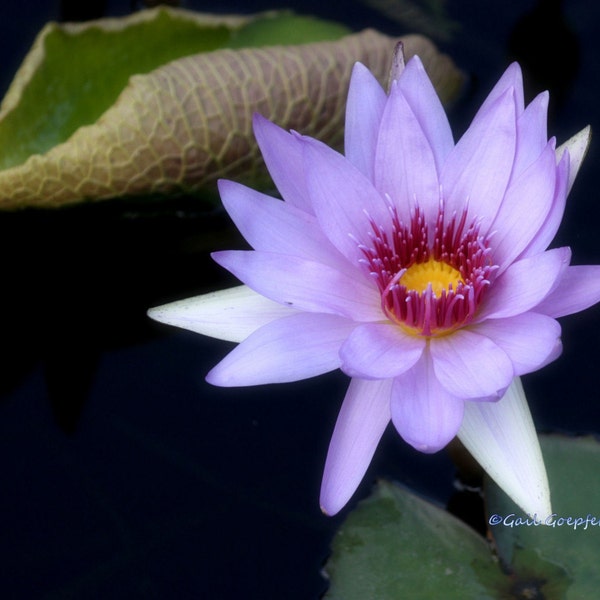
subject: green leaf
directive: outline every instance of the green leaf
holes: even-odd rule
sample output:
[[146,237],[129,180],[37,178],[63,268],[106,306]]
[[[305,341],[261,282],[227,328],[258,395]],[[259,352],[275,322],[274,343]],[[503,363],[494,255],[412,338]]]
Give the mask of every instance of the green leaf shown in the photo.
[[297,15],[292,13],[284,12],[267,15],[263,18],[252,21],[233,33],[231,41],[228,43],[228,47],[233,48],[254,47],[266,45],[293,45],[321,41],[336,40],[351,33],[347,27],[338,23],[315,18],[310,16]]
[[40,33],[23,65],[17,74],[3,102],[0,124],[0,169],[20,164],[32,154],[40,154],[66,139],[81,125],[93,123],[116,99],[127,83],[132,74],[147,73],[167,62],[194,53],[218,49],[229,42],[234,31],[242,27],[246,20],[240,19],[203,21],[192,13],[163,8],[140,12],[126,19],[105,19],[83,24],[65,24],[49,23]]
[[[536,521],[528,520],[493,482],[486,482],[486,494],[490,524],[490,532],[494,539],[500,557],[508,568],[520,573],[527,572],[530,581],[546,582],[539,588],[546,598],[560,598],[575,599],[595,597],[600,586],[600,572],[597,567],[600,554],[600,483],[598,477],[598,466],[600,462],[600,444],[592,437],[572,438],[556,435],[539,437],[550,483],[553,513],[546,526],[546,515],[538,515]],[[570,576],[552,578],[540,573],[532,563],[531,558],[541,559],[554,564]],[[572,581],[568,587],[569,577]]]
[[402,488],[386,482],[380,482],[371,496],[364,501],[352,512],[335,537],[330,558],[325,569],[330,578],[330,588],[326,596],[327,600],[392,600],[410,598],[414,600],[440,598],[451,600],[501,598],[507,591],[508,583],[493,560],[487,544],[481,536],[453,516]]
[[[0,116],[0,209],[65,206],[76,202],[109,198],[211,192],[219,176],[255,180],[265,177],[262,162],[252,134],[252,114],[257,111],[287,129],[295,129],[339,146],[343,137],[343,115],[350,72],[355,61],[363,61],[383,83],[386,79],[392,51],[398,40],[372,31],[343,36],[341,26],[290,15],[238,17],[204,15],[162,7],[120,19],[108,19],[77,25],[49,25],[40,33],[3,101]],[[409,35],[404,40],[407,57],[418,52],[443,98],[454,96],[463,78],[449,58],[439,54],[429,39]],[[287,40],[296,42],[300,37],[306,43],[288,46],[244,47]]]

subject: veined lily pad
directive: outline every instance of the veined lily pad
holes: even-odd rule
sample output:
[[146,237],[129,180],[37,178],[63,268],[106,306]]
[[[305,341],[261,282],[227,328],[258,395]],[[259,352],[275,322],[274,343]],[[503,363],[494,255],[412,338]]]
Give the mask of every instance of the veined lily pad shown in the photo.
[[[350,72],[355,61],[364,62],[384,83],[397,39],[370,30],[344,37],[341,26],[290,16],[223,17],[160,7],[121,19],[106,19],[79,25],[50,24],[42,30],[4,99],[0,112],[0,210],[34,207],[57,207],[83,201],[119,197],[195,193],[213,187],[216,179],[223,176],[249,180],[265,176],[251,129],[252,114],[257,111],[287,129],[295,129],[338,146],[343,137],[343,115]],[[439,54],[431,42],[420,36],[403,37],[407,56],[419,53],[443,98],[453,96],[460,84],[462,77],[449,58]],[[270,45],[280,43],[294,18],[305,25],[304,43],[290,46]]]

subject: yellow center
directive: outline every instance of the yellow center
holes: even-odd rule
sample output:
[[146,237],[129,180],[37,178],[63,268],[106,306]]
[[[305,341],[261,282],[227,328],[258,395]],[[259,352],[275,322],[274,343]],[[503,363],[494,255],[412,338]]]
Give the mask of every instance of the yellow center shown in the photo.
[[444,289],[448,291],[451,285],[453,290],[456,290],[459,283],[464,283],[459,271],[446,263],[429,258],[428,262],[412,264],[397,282],[409,290],[413,290],[419,293],[424,292],[430,284],[431,285],[434,296],[439,297]]

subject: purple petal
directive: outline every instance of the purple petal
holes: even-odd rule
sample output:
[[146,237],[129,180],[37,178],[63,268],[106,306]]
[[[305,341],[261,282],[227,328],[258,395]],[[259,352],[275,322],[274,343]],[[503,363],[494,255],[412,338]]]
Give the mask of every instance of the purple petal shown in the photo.
[[432,339],[430,345],[434,373],[440,383],[451,395],[465,399],[499,398],[510,384],[514,374],[512,362],[506,352],[489,338],[474,332],[463,329],[442,337]]
[[309,196],[307,192],[301,147],[297,138],[258,114],[255,113],[253,123],[255,136],[272,179],[284,200],[306,212],[312,213]]
[[579,312],[595,304],[600,301],[600,266],[595,265],[587,266],[569,266],[565,271],[557,286],[547,295],[542,302],[535,307],[536,312],[541,312],[555,318]]
[[514,263],[493,282],[479,309],[477,316],[479,322],[487,318],[505,318],[529,311],[538,305],[547,296],[569,264],[571,253],[569,248],[565,247],[550,250],[540,254],[522,259]]
[[240,286],[177,301],[150,309],[147,313],[153,320],[219,339],[237,342],[242,341],[259,328],[272,321],[295,313],[295,310],[272,301],[245,286]]
[[444,163],[454,146],[453,135],[446,114],[437,94],[418,56],[414,56],[407,64],[398,82],[399,88],[409,104],[426,137],[429,142],[434,155],[437,172],[440,173]]
[[339,347],[355,325],[351,321],[335,315],[304,313],[299,313],[272,322],[257,330],[237,346],[217,365],[210,371],[206,378],[208,382],[214,385],[229,387],[296,381],[331,371],[339,367]]
[[516,113],[517,117],[524,111],[524,99],[522,73],[518,63],[514,62],[506,70],[485,99],[477,113],[473,121],[486,118],[487,111],[506,91],[510,89],[514,90]]
[[337,269],[357,275],[356,268],[347,261],[323,234],[315,216],[300,210],[290,204],[263,194],[234,182],[221,180],[219,184],[219,189],[224,206],[240,232],[253,248],[261,251],[292,255],[325,264]]
[[500,272],[507,266],[515,260],[541,228],[550,210],[554,198],[556,171],[554,144],[550,142],[537,160],[526,169],[508,189],[497,215],[490,229],[493,231],[492,243],[494,262],[500,266]]
[[547,128],[547,113],[549,98],[548,92],[542,92],[530,103],[522,114],[517,118],[517,142],[512,179],[517,177],[538,158],[546,146],[548,141]]
[[419,359],[425,347],[425,339],[405,334],[399,327],[390,323],[370,323],[356,327],[340,349],[340,356],[342,360],[342,370],[350,376],[371,379],[393,378],[411,368]]
[[447,159],[440,177],[447,213],[461,212],[468,202],[470,215],[481,220],[481,232],[485,233],[495,217],[506,190],[513,166],[516,141],[516,123],[514,94],[508,90],[485,110],[485,117],[475,120],[459,141]]
[[421,452],[433,453],[447,445],[456,434],[461,424],[465,401],[450,394],[443,388],[435,377],[429,356],[425,353],[420,361],[409,371],[393,380],[391,412],[394,426],[405,441]]
[[434,220],[439,207],[439,183],[434,154],[427,138],[410,106],[394,81],[383,115],[375,160],[375,186],[382,195],[390,197],[393,205],[399,209],[399,214],[406,223],[409,219],[416,203],[420,206],[426,216]]
[[553,198],[549,212],[544,222],[530,243],[522,253],[522,257],[538,254],[546,250],[556,234],[559,228],[564,212],[567,195],[567,190],[569,175],[569,157],[567,152],[562,158],[556,168],[556,180]]
[[324,471],[320,499],[320,504],[324,514],[334,515],[346,504],[360,483],[369,465],[381,437],[391,417],[390,410],[390,399],[392,380],[367,381],[359,379],[352,379],[339,414],[330,444]]
[[560,353],[561,346],[560,339],[561,329],[559,323],[554,319],[545,315],[530,312],[505,319],[498,319],[488,320],[473,327],[473,331],[489,338],[508,355],[513,365],[515,375],[522,375],[534,371],[548,363],[548,357],[557,358]]
[[387,96],[379,83],[368,69],[360,63],[356,63],[353,69],[348,95],[346,109],[345,134],[345,156],[353,164],[369,179],[373,181],[373,171],[376,145],[381,119]]
[[309,172],[308,188],[315,213],[325,234],[346,258],[357,262],[365,257],[358,247],[358,243],[369,244],[371,227],[369,217],[379,225],[387,225],[390,221],[388,205],[371,183],[358,169],[342,156],[321,143],[309,138],[303,138],[307,172]]
[[212,254],[213,259],[219,264],[230,271],[244,283],[262,295],[291,308],[313,312],[333,313],[360,321],[370,321],[381,320],[383,316],[380,304],[380,296],[375,286],[366,280],[350,276],[325,265],[291,256],[257,251],[223,251]]

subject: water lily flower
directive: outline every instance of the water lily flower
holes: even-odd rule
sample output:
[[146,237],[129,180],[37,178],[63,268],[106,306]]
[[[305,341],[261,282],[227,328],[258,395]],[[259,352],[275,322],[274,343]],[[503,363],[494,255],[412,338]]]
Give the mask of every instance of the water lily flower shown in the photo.
[[437,452],[457,435],[487,471],[528,514],[550,515],[550,499],[543,461],[519,377],[552,362],[561,353],[560,326],[555,318],[582,310],[600,300],[600,266],[571,266],[568,247],[547,249],[560,224],[568,193],[587,148],[589,128],[558,149],[546,130],[548,94],[543,92],[525,107],[520,67],[513,63],[490,92],[464,135],[455,143],[446,114],[418,56],[405,65],[398,59],[387,93],[363,64],[355,65],[348,94],[344,156],[315,140],[283,129],[257,115],[253,127],[266,164],[283,201],[226,180],[218,184],[228,214],[254,250],[217,252],[212,257],[243,282],[242,286],[158,307],[149,312],[153,319],[239,344],[207,375],[207,381],[217,386],[243,386],[300,380],[339,368],[352,378],[329,447],[321,493],[321,507],[328,514],[336,514],[355,492],[390,421],[403,439],[421,452]]

